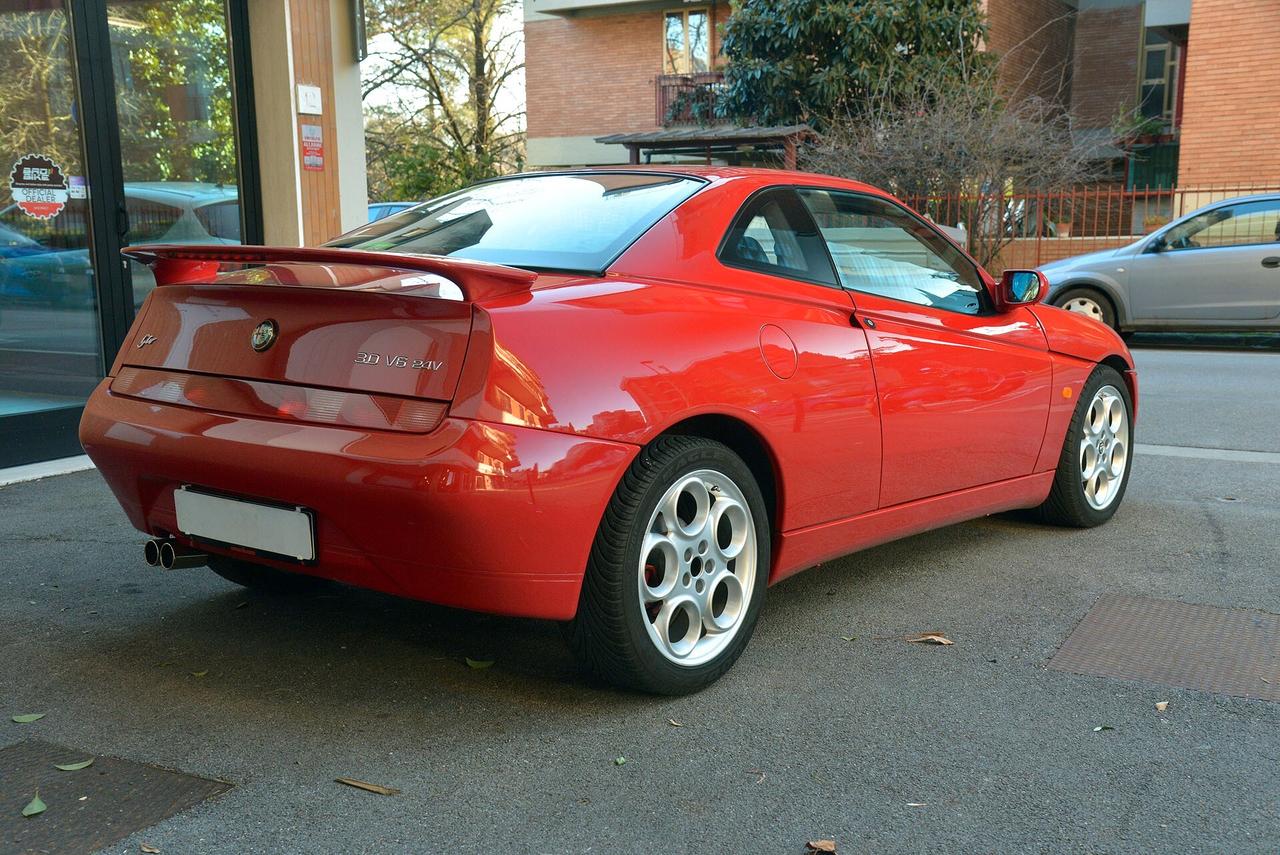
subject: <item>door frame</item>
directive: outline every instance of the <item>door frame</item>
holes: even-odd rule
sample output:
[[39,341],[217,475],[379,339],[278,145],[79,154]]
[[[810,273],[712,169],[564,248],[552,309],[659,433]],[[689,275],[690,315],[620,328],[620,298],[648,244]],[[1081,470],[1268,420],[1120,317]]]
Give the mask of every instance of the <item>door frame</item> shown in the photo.
[[[108,0],[65,0],[63,7],[71,37],[72,74],[75,84],[84,171],[88,187],[89,239],[101,348],[101,374],[105,377],[135,317],[133,290],[128,267],[120,252],[127,242],[128,220],[125,205],[123,171],[108,17]],[[225,0],[237,157],[242,241],[247,244],[263,243],[262,203],[250,48],[247,0]],[[78,431],[83,405],[0,417],[0,468],[81,454]]]

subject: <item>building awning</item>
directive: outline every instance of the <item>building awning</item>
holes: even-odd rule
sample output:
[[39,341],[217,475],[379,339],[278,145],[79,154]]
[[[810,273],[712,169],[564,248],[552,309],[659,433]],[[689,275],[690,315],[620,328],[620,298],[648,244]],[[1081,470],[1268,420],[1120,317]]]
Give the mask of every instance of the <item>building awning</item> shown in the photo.
[[817,134],[810,126],[801,124],[784,126],[692,126],[633,133],[605,135],[594,139],[600,144],[618,144],[627,147],[632,165],[640,163],[641,149],[645,150],[646,154],[663,153],[705,154],[709,161],[713,153],[745,146],[781,149],[785,168],[794,169],[796,165],[796,146],[806,140],[816,138]]

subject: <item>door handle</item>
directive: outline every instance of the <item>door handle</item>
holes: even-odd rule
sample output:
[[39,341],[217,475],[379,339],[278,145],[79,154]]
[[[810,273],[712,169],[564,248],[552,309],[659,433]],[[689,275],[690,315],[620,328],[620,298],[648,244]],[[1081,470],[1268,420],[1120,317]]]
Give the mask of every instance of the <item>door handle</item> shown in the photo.
[[853,327],[864,327],[872,329],[875,329],[876,325],[874,320],[870,318],[865,318],[859,319],[857,315],[855,314],[850,316],[850,322]]
[[1272,256],[1262,259],[1261,264],[1264,268],[1275,268],[1280,267],[1280,256]]

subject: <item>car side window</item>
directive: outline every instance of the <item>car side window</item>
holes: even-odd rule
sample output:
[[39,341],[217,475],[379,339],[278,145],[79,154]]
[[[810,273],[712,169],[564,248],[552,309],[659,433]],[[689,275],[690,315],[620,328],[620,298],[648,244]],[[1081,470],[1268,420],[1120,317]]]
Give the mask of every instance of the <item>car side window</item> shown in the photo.
[[1265,244],[1280,241],[1280,200],[1265,200],[1221,207],[1205,212],[1171,228],[1164,236],[1165,248],[1169,250],[1180,250]]
[[799,195],[817,223],[843,287],[924,306],[973,315],[982,313],[987,307],[987,294],[977,268],[961,251],[919,219],[889,201],[855,193],[815,189],[799,189]]
[[752,196],[735,219],[721,246],[718,256],[723,263],[782,277],[802,280],[832,287],[839,287],[816,227],[790,189],[779,189]]

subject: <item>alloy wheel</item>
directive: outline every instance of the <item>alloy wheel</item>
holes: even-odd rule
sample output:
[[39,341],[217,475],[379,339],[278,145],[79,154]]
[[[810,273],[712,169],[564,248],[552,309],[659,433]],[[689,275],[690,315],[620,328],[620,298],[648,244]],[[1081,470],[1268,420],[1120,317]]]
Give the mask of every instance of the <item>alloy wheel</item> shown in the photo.
[[1104,385],[1096,392],[1085,414],[1080,447],[1080,477],[1086,501],[1096,510],[1103,510],[1110,506],[1118,494],[1128,464],[1130,435],[1128,412],[1120,393],[1114,386]]
[[663,495],[650,518],[643,543],[638,570],[640,602],[650,640],[664,657],[679,665],[693,667],[710,661],[726,648],[738,632],[747,613],[757,573],[757,540],[751,510],[741,489],[726,474],[704,468],[681,477]]

